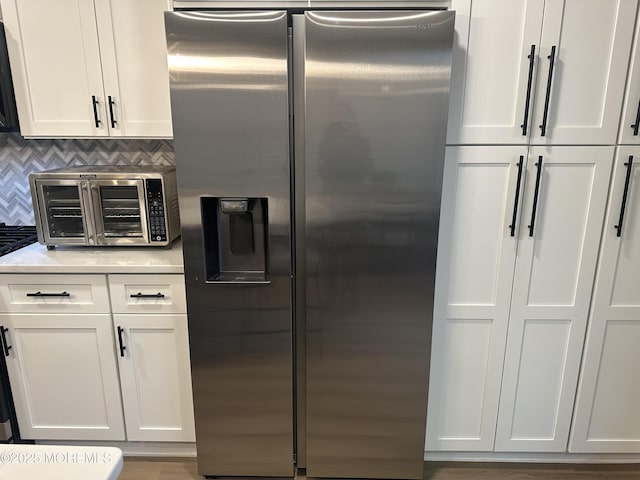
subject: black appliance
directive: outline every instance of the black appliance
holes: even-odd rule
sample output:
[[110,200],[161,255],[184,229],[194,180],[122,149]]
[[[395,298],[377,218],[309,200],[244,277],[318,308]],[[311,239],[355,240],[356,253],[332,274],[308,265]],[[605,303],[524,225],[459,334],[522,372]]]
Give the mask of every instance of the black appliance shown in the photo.
[[12,79],[6,40],[4,24],[0,20],[0,131],[4,132],[15,131],[19,131],[19,126]]

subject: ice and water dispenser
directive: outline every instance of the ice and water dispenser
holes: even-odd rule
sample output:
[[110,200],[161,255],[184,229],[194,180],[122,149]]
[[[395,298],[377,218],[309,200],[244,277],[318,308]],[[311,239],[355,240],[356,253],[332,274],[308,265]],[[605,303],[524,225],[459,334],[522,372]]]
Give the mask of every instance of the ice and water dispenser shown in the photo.
[[267,198],[239,198],[201,197],[202,221],[204,232],[206,281],[226,283],[269,283],[269,278],[267,265],[268,213]]

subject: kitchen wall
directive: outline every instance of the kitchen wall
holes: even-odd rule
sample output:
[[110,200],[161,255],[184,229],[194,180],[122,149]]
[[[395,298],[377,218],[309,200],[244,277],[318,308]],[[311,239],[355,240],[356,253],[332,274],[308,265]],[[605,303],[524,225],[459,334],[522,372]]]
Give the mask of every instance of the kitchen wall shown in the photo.
[[26,140],[16,133],[0,133],[0,221],[16,225],[27,225],[34,224],[33,212],[28,180],[28,175],[33,172],[73,165],[153,165],[174,164],[173,146],[170,140],[145,139],[125,140],[99,139],[64,139]]

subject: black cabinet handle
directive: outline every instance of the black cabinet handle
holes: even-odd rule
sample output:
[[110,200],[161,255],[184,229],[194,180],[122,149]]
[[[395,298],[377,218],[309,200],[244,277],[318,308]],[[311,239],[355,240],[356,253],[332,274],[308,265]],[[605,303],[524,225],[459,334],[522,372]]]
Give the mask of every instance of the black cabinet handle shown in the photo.
[[518,162],[518,169],[516,189],[512,217],[512,221],[509,226],[510,230],[510,236],[513,237],[515,236],[515,231],[520,192],[522,174],[523,166],[524,156],[521,155]]
[[541,136],[545,137],[546,133],[548,114],[550,98],[552,83],[555,61],[556,46],[554,45],[551,50],[551,54],[547,57],[550,61],[548,78],[546,92],[544,108],[542,124],[538,127],[541,129]]
[[133,298],[165,298],[165,295],[159,292],[155,294],[144,294],[140,292],[136,293],[138,294],[131,294],[130,297]]
[[113,96],[108,96],[109,110],[111,122],[111,128],[115,128],[116,126],[117,120],[116,122],[115,117],[113,107],[115,103],[115,102],[112,97]]
[[122,357],[126,356],[125,355],[126,346],[125,345],[124,347],[122,333],[123,335],[124,328],[123,328],[119,326],[117,328],[119,345],[120,355]]
[[9,351],[12,347],[8,344],[6,337],[6,332],[8,332],[8,329],[3,326],[0,326],[0,330],[2,345],[4,355],[7,357],[9,356]]
[[631,155],[628,160],[628,162],[624,163],[627,168],[625,183],[618,224],[613,227],[617,229],[616,237],[621,237],[623,223],[625,212],[628,194],[629,188],[632,169],[633,160],[633,156]]
[[640,100],[639,100],[636,114],[635,123],[630,126],[633,130],[633,134],[634,136],[638,136],[639,131],[640,127]]
[[533,205],[532,212],[529,228],[529,236],[531,237],[533,236],[536,217],[537,208],[538,202],[539,190],[541,179],[542,165],[544,156],[540,155],[536,164],[537,170],[536,181],[535,185]]
[[527,89],[525,103],[524,117],[523,122],[521,125],[522,131],[522,135],[525,136],[527,135],[528,122],[531,96],[532,87],[533,73],[535,58],[535,45],[531,45],[530,49],[530,53],[527,58],[529,59],[529,67]]
[[99,119],[98,112],[98,107],[97,109],[99,102],[94,94],[92,97],[93,110],[94,114],[95,126],[96,128],[100,128],[101,120]]
[[27,298],[28,297],[70,297],[70,293],[64,291],[60,293],[43,293],[39,291],[38,292],[32,293],[26,293]]

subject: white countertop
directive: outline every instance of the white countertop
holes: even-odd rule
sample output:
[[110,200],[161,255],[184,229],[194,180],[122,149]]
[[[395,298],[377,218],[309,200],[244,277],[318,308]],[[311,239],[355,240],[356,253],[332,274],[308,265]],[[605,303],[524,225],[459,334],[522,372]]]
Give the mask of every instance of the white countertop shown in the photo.
[[170,248],[154,247],[104,247],[64,246],[49,250],[38,242],[4,256],[0,257],[0,273],[102,273],[143,274],[184,273],[181,239],[177,239]]
[[0,480],[24,480],[47,479],[74,480],[116,480],[123,467],[122,451],[114,447],[55,446],[41,445],[23,445],[7,444],[0,446]]

